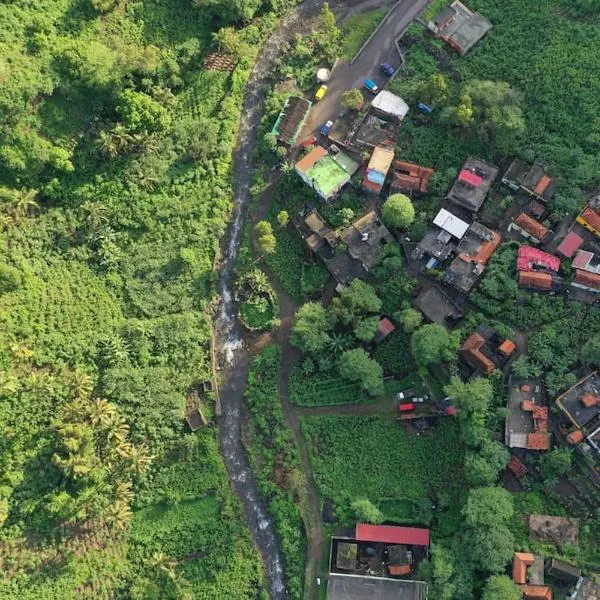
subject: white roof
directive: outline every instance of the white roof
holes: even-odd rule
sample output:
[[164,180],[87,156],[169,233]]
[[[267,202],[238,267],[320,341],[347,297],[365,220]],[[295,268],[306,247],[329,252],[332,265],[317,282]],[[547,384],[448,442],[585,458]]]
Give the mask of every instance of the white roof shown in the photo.
[[445,209],[442,208],[434,218],[433,223],[442,229],[459,239],[463,239],[462,238],[469,227],[469,224],[460,219]]
[[403,119],[409,111],[409,107],[402,98],[384,89],[383,91],[379,92],[372,102],[373,107],[385,113],[398,117],[399,119]]

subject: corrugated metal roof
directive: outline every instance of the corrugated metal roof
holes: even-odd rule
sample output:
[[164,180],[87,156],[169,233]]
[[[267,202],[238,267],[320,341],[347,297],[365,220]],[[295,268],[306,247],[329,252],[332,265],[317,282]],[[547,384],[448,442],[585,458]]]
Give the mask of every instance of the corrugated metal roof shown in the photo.
[[405,117],[409,110],[408,104],[400,97],[386,90],[383,90],[376,95],[372,102],[372,107],[386,113],[401,119]]
[[442,208],[434,218],[433,223],[442,229],[448,232],[458,239],[462,239],[469,227],[469,224],[463,221],[445,209]]
[[600,231],[600,214],[588,206],[581,215],[581,218],[595,229],[595,230]]
[[579,269],[583,269],[585,270],[587,266],[593,257],[595,255],[591,252],[585,251],[579,251],[572,262],[572,267]]
[[462,169],[459,174],[459,181],[467,183],[476,187],[482,183],[483,179],[482,177],[466,169]]
[[583,238],[576,233],[572,231],[567,234],[567,235],[560,244],[557,249],[557,252],[570,259],[573,255],[580,247],[583,243]]
[[578,269],[576,269],[576,274],[574,282],[581,284],[594,289],[600,289],[600,275],[586,271]]
[[429,546],[430,536],[429,529],[421,528],[396,526],[374,525],[360,523],[356,525],[355,538],[360,541],[366,541],[397,544],[424,546]]

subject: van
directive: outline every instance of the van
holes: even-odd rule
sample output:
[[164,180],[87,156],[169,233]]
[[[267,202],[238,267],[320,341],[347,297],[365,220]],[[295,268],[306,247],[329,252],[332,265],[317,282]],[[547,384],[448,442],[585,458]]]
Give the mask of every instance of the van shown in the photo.
[[369,91],[374,94],[376,94],[377,93],[379,89],[377,85],[373,80],[369,79],[368,79],[363,82],[363,86]]

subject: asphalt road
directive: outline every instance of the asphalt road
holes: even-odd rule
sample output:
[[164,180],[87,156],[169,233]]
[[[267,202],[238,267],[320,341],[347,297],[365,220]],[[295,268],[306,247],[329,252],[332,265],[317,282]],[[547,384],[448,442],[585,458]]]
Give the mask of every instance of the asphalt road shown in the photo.
[[[320,126],[328,120],[335,120],[336,116],[342,111],[341,101],[342,95],[345,91],[354,87],[361,88],[364,79],[372,79],[381,88],[389,79],[380,72],[379,67],[384,62],[390,63],[396,70],[402,63],[394,42],[401,37],[412,22],[428,5],[428,0],[403,0],[395,6],[392,13],[384,24],[370,41],[356,61],[351,64],[345,61],[339,61],[332,73],[331,80],[327,83],[328,87],[327,93],[323,100],[314,103],[309,115],[301,139],[317,132]],[[365,90],[366,97],[372,95]]]

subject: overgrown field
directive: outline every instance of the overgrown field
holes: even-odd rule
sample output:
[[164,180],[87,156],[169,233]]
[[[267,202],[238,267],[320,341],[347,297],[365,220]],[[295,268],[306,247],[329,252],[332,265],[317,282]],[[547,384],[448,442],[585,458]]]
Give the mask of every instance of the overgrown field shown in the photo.
[[[229,216],[231,153],[246,79],[260,43],[276,21],[260,0],[243,3],[237,10],[183,0],[150,0],[124,3],[107,0],[48,0],[42,3],[17,0],[0,5],[0,520],[0,597],[9,599],[130,598],[263,598],[265,577],[219,455],[215,428],[191,434],[183,418],[187,399],[209,375],[210,309],[213,293],[215,256]],[[235,53],[233,72],[205,72],[205,55],[220,46]],[[249,21],[260,10],[252,25],[211,38],[224,25]],[[202,398],[210,414],[211,397]]]
[[[393,418],[379,416],[361,417],[339,416],[305,417],[303,427],[309,445],[316,482],[322,498],[333,501],[339,521],[351,523],[355,518],[348,505],[358,498],[367,498],[380,507],[386,518],[401,522],[407,520],[435,523],[434,530],[444,535],[452,532],[458,519],[461,499],[461,473],[464,461],[464,448],[459,436],[458,424],[451,420],[444,420],[432,431],[419,435],[396,422]],[[432,513],[431,505],[436,505],[443,510]]]

